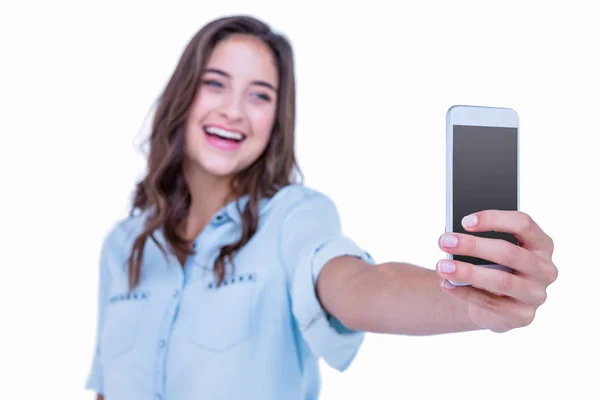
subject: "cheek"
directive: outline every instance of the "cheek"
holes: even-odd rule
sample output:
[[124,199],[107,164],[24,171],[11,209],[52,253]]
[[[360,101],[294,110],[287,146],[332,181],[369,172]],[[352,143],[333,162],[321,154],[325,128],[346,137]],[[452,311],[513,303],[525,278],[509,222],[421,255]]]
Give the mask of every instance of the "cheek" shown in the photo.
[[206,93],[202,93],[202,96],[198,95],[192,105],[190,109],[190,117],[192,120],[191,122],[200,120],[204,118],[208,114],[210,110],[215,108],[217,106],[215,97],[206,95]]
[[252,124],[252,129],[253,133],[257,140],[264,143],[268,142],[270,135],[272,131],[275,119],[275,109],[264,109],[255,110],[250,117]]
[[185,126],[184,136],[185,138],[185,152],[188,156],[193,157],[198,154],[202,145],[202,138],[203,134],[202,127],[202,122],[210,109],[207,105],[205,101],[199,101],[195,101],[190,109],[188,117]]
[[194,147],[200,142],[199,136],[202,132],[202,122],[206,117],[217,105],[217,99],[213,96],[208,95],[204,92],[200,97],[200,92],[189,109],[189,114],[186,123],[186,131],[185,136],[187,145]]

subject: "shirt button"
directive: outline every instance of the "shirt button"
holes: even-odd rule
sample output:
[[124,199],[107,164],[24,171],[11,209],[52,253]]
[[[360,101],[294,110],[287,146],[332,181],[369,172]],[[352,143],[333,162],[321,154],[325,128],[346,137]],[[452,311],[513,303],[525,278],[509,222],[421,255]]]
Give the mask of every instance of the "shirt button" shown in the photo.
[[216,227],[216,226],[220,226],[221,224],[225,222],[225,217],[223,214],[219,214],[215,216],[212,221],[212,225]]
[[180,292],[178,289],[175,289],[173,293],[173,297],[178,297]]
[[159,348],[161,348],[165,347],[166,343],[166,341],[164,340],[160,340],[159,343]]
[[160,394],[156,394],[155,398],[157,399],[155,400],[162,400],[162,396]]

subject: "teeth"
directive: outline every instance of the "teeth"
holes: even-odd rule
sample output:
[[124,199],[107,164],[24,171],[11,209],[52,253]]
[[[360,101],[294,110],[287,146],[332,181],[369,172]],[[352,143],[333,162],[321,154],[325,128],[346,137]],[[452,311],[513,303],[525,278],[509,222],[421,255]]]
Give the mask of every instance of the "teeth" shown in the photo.
[[214,127],[206,127],[206,132],[223,138],[237,140],[241,140],[245,137],[241,133],[228,131],[220,128]]

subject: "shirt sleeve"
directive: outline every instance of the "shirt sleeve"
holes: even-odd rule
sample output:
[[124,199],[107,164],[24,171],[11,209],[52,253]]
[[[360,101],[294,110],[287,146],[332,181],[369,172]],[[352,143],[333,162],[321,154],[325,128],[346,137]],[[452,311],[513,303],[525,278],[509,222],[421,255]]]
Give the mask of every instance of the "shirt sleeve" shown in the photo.
[[291,281],[290,285],[292,310],[303,338],[311,350],[317,357],[321,357],[332,367],[340,371],[345,370],[351,363],[364,339],[364,332],[348,329],[338,320],[324,310],[318,299],[316,292],[316,282],[323,267],[332,259],[339,256],[354,256],[374,265],[373,259],[354,242],[342,234],[339,215],[335,205],[327,196],[315,191],[309,195],[289,212],[282,227],[281,246],[283,262],[290,273]]
[[86,383],[85,388],[96,392],[103,395],[103,372],[101,362],[101,355],[100,340],[103,327],[105,310],[108,304],[108,299],[110,284],[110,278],[109,265],[112,259],[116,257],[114,246],[111,245],[111,234],[105,238],[102,245],[99,264],[99,285],[98,296],[97,319],[96,336],[95,351],[93,355],[91,368]]

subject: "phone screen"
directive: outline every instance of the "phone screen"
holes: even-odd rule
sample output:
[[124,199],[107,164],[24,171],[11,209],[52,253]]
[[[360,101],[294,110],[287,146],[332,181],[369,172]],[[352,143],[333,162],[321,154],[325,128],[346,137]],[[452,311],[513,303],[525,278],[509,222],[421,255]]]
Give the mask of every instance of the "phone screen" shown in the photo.
[[[517,244],[517,240],[512,234],[501,232],[480,232],[474,233],[465,231],[461,223],[462,218],[471,213],[488,209],[511,210],[517,210],[518,204],[518,128],[453,125],[453,231],[483,237],[501,239]],[[494,262],[470,256],[454,255],[453,259],[479,265],[494,264]]]

